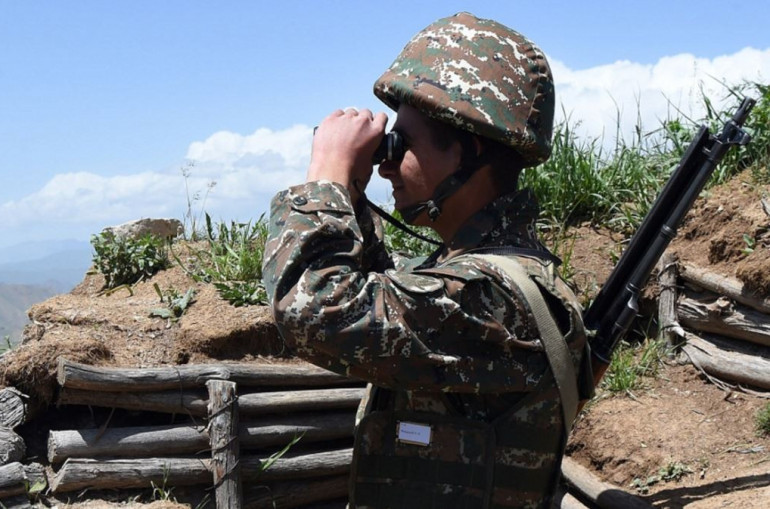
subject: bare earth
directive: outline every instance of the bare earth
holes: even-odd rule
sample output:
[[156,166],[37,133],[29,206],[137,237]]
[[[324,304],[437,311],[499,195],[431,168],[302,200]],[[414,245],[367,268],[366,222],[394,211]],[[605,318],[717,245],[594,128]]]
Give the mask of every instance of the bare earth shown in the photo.
[[[658,378],[647,380],[647,388],[632,395],[612,396],[600,393],[578,420],[567,453],[604,480],[642,496],[657,507],[720,508],[770,508],[770,438],[755,433],[755,413],[769,400],[741,392],[724,392],[706,381],[692,366],[670,361],[664,365]],[[33,324],[26,329],[24,345],[0,359],[0,386],[13,386],[31,396],[31,406],[42,411],[56,401],[55,370],[58,356],[99,365],[145,367],[162,365],[240,360],[259,362],[286,362],[274,356],[286,356],[266,308],[256,307],[235,308],[219,298],[213,286],[193,282],[180,268],[172,268],[134,286],[131,292],[123,288],[109,295],[100,294],[104,278],[91,273],[70,294],[60,295],[30,308]],[[770,295],[769,229],[770,217],[762,210],[760,199],[770,193],[770,186],[752,186],[744,174],[699,200],[671,248],[684,260],[742,280],[760,295]],[[592,296],[613,266],[613,255],[619,254],[618,237],[583,226],[575,230],[576,238],[571,264],[578,268],[575,279],[584,298]],[[172,288],[181,293],[195,287],[197,299],[177,322],[149,316],[150,310],[161,306],[153,284],[165,291]],[[677,481],[645,482],[663,466],[678,464],[690,471]],[[89,500],[87,494],[76,507],[111,507],[107,502]],[[752,253],[748,253],[744,234],[755,240]],[[149,507],[166,508],[179,506],[157,502]],[[631,487],[636,479],[642,490]],[[654,297],[654,284],[648,293]]]

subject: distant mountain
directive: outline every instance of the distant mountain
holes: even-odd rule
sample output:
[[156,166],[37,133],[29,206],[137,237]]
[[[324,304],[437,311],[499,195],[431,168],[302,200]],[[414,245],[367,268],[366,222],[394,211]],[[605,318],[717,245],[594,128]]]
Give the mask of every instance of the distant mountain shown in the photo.
[[29,321],[26,312],[29,307],[59,293],[51,287],[28,285],[8,284],[0,283],[0,347],[5,346],[5,337],[10,336],[11,344],[16,344],[20,339],[23,328]]
[[41,286],[54,289],[59,293],[67,292],[80,282],[91,265],[91,259],[92,253],[90,243],[81,241],[62,241],[26,243],[0,250],[0,283]]
[[29,307],[54,295],[68,292],[81,281],[91,265],[91,245],[86,241],[40,241],[26,243],[0,249],[0,347],[6,335],[10,336],[13,344],[19,341],[24,326],[29,322],[26,312]]

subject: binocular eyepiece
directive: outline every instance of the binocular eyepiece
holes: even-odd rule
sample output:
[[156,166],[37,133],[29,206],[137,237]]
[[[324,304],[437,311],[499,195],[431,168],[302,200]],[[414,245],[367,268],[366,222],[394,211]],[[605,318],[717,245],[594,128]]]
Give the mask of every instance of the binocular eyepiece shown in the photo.
[[386,161],[399,161],[403,158],[405,150],[402,137],[397,131],[391,131],[384,136],[374,153],[372,159],[372,163],[376,165]]

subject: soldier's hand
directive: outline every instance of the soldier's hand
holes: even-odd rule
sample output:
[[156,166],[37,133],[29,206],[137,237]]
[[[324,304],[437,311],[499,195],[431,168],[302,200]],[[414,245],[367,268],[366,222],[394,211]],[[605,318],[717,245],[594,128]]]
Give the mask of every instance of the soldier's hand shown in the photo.
[[384,134],[388,116],[381,112],[374,115],[367,109],[357,110],[350,108],[345,110],[337,110],[324,119],[316,131],[313,141],[311,161],[307,177],[307,182],[325,179],[342,184],[349,190],[353,204],[357,204],[360,194],[353,183],[357,181],[358,189],[364,191],[373,171],[372,156]]

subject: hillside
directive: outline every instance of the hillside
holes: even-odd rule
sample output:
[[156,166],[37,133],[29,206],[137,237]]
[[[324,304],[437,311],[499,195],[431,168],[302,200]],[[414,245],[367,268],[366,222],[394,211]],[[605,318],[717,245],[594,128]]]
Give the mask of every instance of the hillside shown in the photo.
[[[646,378],[644,387],[631,394],[614,395],[602,390],[579,418],[567,453],[602,479],[639,494],[656,507],[688,507],[706,509],[721,507],[760,508],[770,505],[770,437],[757,435],[754,426],[755,413],[768,402],[762,397],[738,391],[725,392],[709,382],[696,368],[673,356],[661,363],[657,377]],[[257,306],[234,307],[222,300],[213,286],[193,281],[180,267],[173,267],[133,286],[103,295],[103,276],[91,273],[70,293],[58,295],[31,307],[30,313],[37,325],[28,329],[23,345],[0,359],[0,385],[11,385],[31,396],[32,406],[39,411],[37,424],[27,429],[29,454],[43,454],[44,429],[63,425],[67,414],[60,410],[52,423],[45,413],[56,400],[56,364],[59,357],[93,365],[145,367],[226,361],[275,362],[275,357],[287,356],[266,308]],[[692,261],[727,276],[738,277],[756,295],[770,295],[769,212],[764,211],[761,200],[770,194],[769,185],[754,185],[745,173],[709,193],[697,203],[671,248],[683,261]],[[609,272],[622,240],[609,232],[584,226],[573,231],[575,239],[571,260],[581,296],[589,299]],[[195,300],[177,322],[150,316],[150,310],[160,305],[154,285],[162,289],[195,290]],[[652,481],[662,468],[680,468],[674,477]],[[85,504],[92,495],[87,493],[77,500]],[[754,242],[748,250],[745,234]],[[111,499],[127,500],[119,493]],[[655,297],[654,284],[647,296]]]

